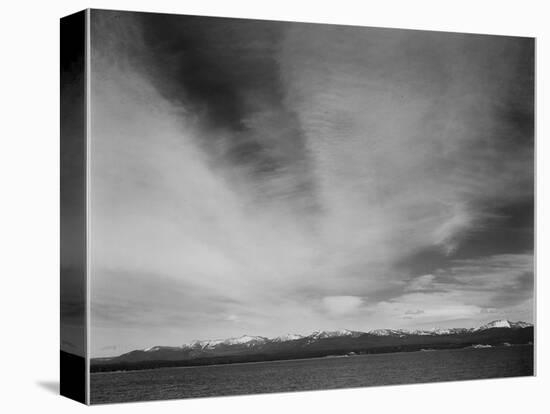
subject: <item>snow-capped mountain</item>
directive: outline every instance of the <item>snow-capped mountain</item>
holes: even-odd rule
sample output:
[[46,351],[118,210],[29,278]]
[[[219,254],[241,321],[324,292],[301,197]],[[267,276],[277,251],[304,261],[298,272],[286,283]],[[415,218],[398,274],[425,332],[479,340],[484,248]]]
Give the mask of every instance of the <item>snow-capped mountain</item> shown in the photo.
[[451,335],[462,334],[470,332],[476,332],[496,328],[521,328],[532,327],[533,325],[524,321],[513,322],[506,320],[496,320],[475,328],[436,328],[419,330],[411,329],[377,329],[366,332],[371,335],[382,336],[397,336],[401,337],[409,335],[430,335],[434,336],[441,335]]
[[345,329],[325,331],[315,331],[308,335],[288,334],[271,338],[247,335],[225,339],[199,340],[179,346],[154,346],[139,350],[135,350],[115,357],[93,359],[92,367],[97,370],[140,369],[170,366],[179,366],[292,359],[325,356],[353,356],[363,354],[402,351],[419,351],[429,349],[479,348],[478,344],[487,347],[505,347],[524,345],[532,345],[534,340],[532,324],[520,321],[496,320],[474,328],[393,329],[376,329],[366,332],[362,332]]
[[533,327],[533,324],[521,321],[517,321],[519,322],[511,322],[512,327],[515,328],[520,328]]
[[227,339],[222,342],[225,345],[235,345],[239,344],[242,345],[244,344],[248,346],[262,344],[268,341],[270,339],[263,337],[259,336],[255,336],[243,335],[243,336],[235,338],[231,338]]
[[205,349],[212,348],[220,344],[224,341],[223,339],[220,339],[216,340],[195,340],[188,344],[186,344],[182,345],[182,348],[194,348]]
[[304,336],[303,335],[293,334],[287,334],[285,335],[279,336],[272,339],[272,341],[277,342],[284,342],[298,340],[304,338]]
[[338,337],[353,337],[358,336],[364,334],[363,332],[352,331],[345,329],[342,330],[328,331],[315,331],[306,337],[308,338],[315,339],[320,339]]
[[146,352],[157,352],[167,350],[175,350],[182,349],[179,347],[161,346],[151,346],[153,347],[146,348],[141,351]]
[[486,324],[474,329],[474,331],[480,331],[488,329],[497,328],[523,328],[533,326],[532,324],[526,322],[520,321],[516,322],[512,322],[508,320],[495,320]]
[[241,335],[243,336],[224,339],[204,340],[196,340],[178,347],[156,346],[143,349],[144,352],[158,352],[162,350],[171,351],[179,349],[202,350],[213,350],[220,346],[239,346],[254,347],[274,343],[281,343],[301,340],[305,339],[307,344],[324,339],[333,338],[355,338],[365,335],[371,335],[381,337],[397,337],[402,338],[415,335],[420,336],[432,336],[457,335],[472,332],[478,332],[495,328],[506,328],[513,329],[530,327],[534,325],[522,321],[514,322],[507,320],[495,320],[476,328],[443,328],[421,329],[376,329],[366,332],[354,331],[346,329],[336,330],[331,331],[319,330],[315,331],[308,335],[288,334],[271,338],[261,336]]
[[378,336],[401,336],[406,334],[406,330],[392,329],[375,329],[367,332],[368,334]]
[[215,348],[220,345],[224,345],[228,346],[235,345],[244,345],[249,346],[258,345],[264,343],[269,340],[267,337],[243,335],[238,337],[224,339],[206,340],[197,340],[190,342],[192,343],[182,345],[182,348],[190,348],[211,349]]
[[446,335],[462,333],[469,331],[472,328],[434,328],[430,329],[422,329],[424,330],[416,329],[377,329],[366,332],[371,335],[380,336],[397,336],[401,337],[409,335],[418,335],[422,336],[437,335]]
[[497,320],[490,322],[475,329],[478,330],[482,330],[494,328],[510,328],[512,327],[511,323],[507,320]]

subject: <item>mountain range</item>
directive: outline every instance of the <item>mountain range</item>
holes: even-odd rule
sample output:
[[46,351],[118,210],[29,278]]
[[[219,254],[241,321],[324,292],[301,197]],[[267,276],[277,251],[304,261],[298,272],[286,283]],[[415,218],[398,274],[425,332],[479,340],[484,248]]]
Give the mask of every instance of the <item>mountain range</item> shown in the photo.
[[354,331],[345,329],[333,331],[316,331],[308,335],[289,334],[272,338],[246,335],[234,338],[210,340],[196,340],[180,346],[155,346],[144,349],[132,351],[115,357],[105,358],[95,358],[91,360],[91,372],[102,371],[143,369],[173,366],[208,365],[215,364],[251,362],[332,356],[351,356],[359,354],[416,351],[430,349],[448,349],[452,348],[506,346],[533,343],[533,325],[525,322],[513,322],[506,320],[496,320],[475,328],[438,328],[423,330],[399,329],[377,329],[366,332]]

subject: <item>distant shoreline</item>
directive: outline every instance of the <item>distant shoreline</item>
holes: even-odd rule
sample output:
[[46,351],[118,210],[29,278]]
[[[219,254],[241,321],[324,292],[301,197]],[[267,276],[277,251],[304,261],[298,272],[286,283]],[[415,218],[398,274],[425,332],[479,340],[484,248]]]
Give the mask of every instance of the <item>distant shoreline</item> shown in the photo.
[[89,375],[103,374],[126,373],[140,371],[153,371],[178,368],[201,368],[227,366],[231,366],[249,364],[279,363],[293,361],[301,361],[327,359],[356,358],[354,357],[369,357],[396,354],[422,353],[440,351],[455,351],[470,350],[474,351],[499,349],[503,349],[522,347],[534,347],[533,343],[517,344],[508,345],[500,344],[487,347],[479,347],[469,346],[458,348],[430,348],[407,351],[396,351],[369,353],[350,355],[345,354],[341,355],[331,355],[315,357],[293,358],[258,361],[246,361],[230,363],[223,363],[195,365],[183,365],[179,366],[175,365],[152,368],[102,371],[91,371]]

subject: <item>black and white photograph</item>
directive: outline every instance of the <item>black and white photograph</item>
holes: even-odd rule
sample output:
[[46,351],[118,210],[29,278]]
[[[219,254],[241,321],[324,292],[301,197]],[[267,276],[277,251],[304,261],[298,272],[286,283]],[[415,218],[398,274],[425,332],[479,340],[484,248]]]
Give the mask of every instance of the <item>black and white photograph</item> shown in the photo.
[[90,400],[91,404],[330,389],[534,375],[534,38],[152,13],[124,12],[91,9],[89,13],[89,125],[88,148],[89,309],[88,343]]
[[77,414],[93,409],[105,414],[259,414],[343,414],[359,412],[393,414],[534,414],[545,410],[550,379],[549,326],[550,162],[549,118],[550,110],[550,27],[545,3],[534,0],[389,1],[237,0],[108,0],[19,1],[5,3],[0,27],[3,117],[0,150],[2,293],[0,317],[2,339],[1,412]]

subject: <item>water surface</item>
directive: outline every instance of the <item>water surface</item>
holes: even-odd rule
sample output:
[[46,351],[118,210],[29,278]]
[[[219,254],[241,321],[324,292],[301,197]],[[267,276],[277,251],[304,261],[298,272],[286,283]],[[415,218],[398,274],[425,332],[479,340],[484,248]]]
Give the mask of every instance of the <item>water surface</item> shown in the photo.
[[95,373],[91,374],[91,400],[92,404],[103,403],[217,396],[329,389],[371,386],[520,376],[533,375],[533,345],[476,349],[465,349],[362,355],[350,357],[333,357],[298,360],[193,367],[164,368],[138,371]]

